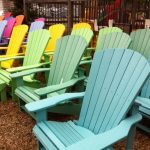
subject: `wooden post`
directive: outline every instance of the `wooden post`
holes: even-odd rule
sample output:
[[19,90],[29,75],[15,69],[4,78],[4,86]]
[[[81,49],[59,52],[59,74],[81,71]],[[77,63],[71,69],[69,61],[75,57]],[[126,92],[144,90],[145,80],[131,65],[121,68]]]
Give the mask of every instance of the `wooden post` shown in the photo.
[[26,6],[26,0],[23,0],[23,9],[26,20],[27,22],[28,19]]
[[68,0],[68,32],[67,30],[68,34],[72,32],[71,31],[73,24],[73,6],[71,0]]

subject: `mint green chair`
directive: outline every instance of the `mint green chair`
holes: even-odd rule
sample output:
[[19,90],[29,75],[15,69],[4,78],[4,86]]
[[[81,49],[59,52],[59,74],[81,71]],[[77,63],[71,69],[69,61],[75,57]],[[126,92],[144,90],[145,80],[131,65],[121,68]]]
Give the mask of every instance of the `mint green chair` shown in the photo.
[[[33,129],[33,133],[34,133],[38,140],[39,149],[54,150],[98,150],[110,148],[116,143],[122,139],[127,138],[126,150],[131,150],[132,148],[135,128],[137,123],[142,119],[141,115],[135,111],[126,117],[126,115],[131,107],[134,101],[135,97],[139,91],[142,85],[148,76],[150,68],[149,64],[143,56],[136,52],[130,50],[124,49],[113,49],[111,50],[106,50],[102,52],[96,52],[92,65],[87,86],[86,91],[81,93],[68,93],[53,97],[47,98],[41,101],[37,101],[30,103],[25,106],[28,111],[37,114],[37,123]],[[48,121],[46,115],[47,109],[66,102],[83,98],[83,102],[79,120],[74,122],[73,121],[63,122]]]
[[[140,29],[136,31],[133,31],[130,36],[132,40],[132,41],[129,47],[130,48],[136,51],[137,51],[147,58],[147,59],[150,64],[150,30],[148,29]],[[150,119],[150,78],[148,78],[148,79],[144,85],[141,91],[141,92],[140,96],[138,96],[136,101],[141,104],[140,108],[139,109],[140,113],[144,116],[143,117]],[[138,127],[147,132],[150,133],[150,127],[146,127],[144,124],[140,123],[139,125],[138,123]]]
[[[85,39],[79,36],[73,35],[68,35],[70,36],[65,36],[59,39],[57,42],[53,59],[52,63],[50,68],[36,69],[34,69],[18,73],[12,74],[11,77],[12,78],[17,81],[17,88],[15,92],[16,94],[19,98],[22,109],[26,103],[28,103],[41,100],[46,97],[50,97],[61,94],[66,92],[66,90],[76,84],[76,83],[85,79],[84,75],[80,77],[76,76],[75,72],[78,67],[79,63],[86,48],[88,44],[87,43]],[[29,75],[34,73],[43,72],[47,72],[45,71],[49,72],[49,75],[48,80],[45,86],[40,88],[32,88],[29,86],[25,86],[22,81],[23,81],[23,76]],[[65,107],[69,107],[72,108],[73,106],[73,109],[69,109],[68,113],[74,113],[77,105],[77,110],[80,108],[78,105],[71,104],[66,105],[68,104],[60,106],[60,107],[50,111],[62,112],[63,113],[67,113]],[[34,116],[31,114],[33,117],[37,117],[35,116]]]

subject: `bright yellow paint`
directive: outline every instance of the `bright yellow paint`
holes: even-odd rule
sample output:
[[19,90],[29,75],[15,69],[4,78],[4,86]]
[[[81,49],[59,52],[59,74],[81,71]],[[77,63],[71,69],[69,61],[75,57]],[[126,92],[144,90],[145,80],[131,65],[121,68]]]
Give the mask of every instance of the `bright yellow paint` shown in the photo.
[[46,49],[46,52],[50,51],[54,51],[56,42],[57,40],[58,39],[63,36],[63,35],[65,31],[65,26],[62,24],[55,24],[57,25],[53,25],[49,27],[49,30],[51,37],[49,41],[48,45]]
[[[28,30],[28,26],[26,25],[19,25],[15,27],[14,27],[9,43],[6,53],[6,55],[1,55],[0,58],[5,57],[5,59],[8,55],[8,57],[12,56],[16,56],[19,55],[19,51],[22,43]],[[13,66],[14,60],[7,60],[9,61],[5,61],[1,63],[1,67],[4,68],[11,68]],[[1,47],[0,47],[0,49],[5,49]]]
[[83,23],[77,23],[73,25],[73,29],[71,30],[76,30],[82,28],[86,28],[91,29],[91,25],[87,23],[81,22]]

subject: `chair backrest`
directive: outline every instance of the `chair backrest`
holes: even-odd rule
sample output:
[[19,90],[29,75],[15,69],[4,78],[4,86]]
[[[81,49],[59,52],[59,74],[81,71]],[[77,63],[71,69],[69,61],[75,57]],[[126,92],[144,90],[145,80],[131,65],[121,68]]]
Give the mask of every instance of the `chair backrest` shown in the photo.
[[132,41],[131,42],[129,48],[134,50],[137,51],[143,55],[148,59],[148,58],[150,55],[150,30],[148,29],[140,29],[136,31],[133,31],[130,36]]
[[[130,44],[129,48],[134,50],[137,51],[143,55],[148,59],[148,60],[150,64],[150,30],[148,29],[140,29],[136,31],[133,31],[130,36],[132,40],[131,44]],[[150,98],[150,77],[144,85],[141,92],[141,96],[146,98]]]
[[12,32],[15,22],[15,18],[11,18],[13,19],[7,20],[7,24],[4,31],[3,36],[3,37],[8,38],[10,38]]
[[28,40],[27,44],[25,57],[24,59],[23,66],[33,65],[39,63],[43,54],[44,51],[47,45],[47,43],[50,37],[50,34],[48,30],[44,29],[39,29],[41,30],[37,30],[29,33]]
[[1,21],[0,24],[0,40],[1,40],[3,33],[7,24],[7,21],[5,20],[3,21]]
[[77,23],[73,25],[73,27],[72,31],[75,30],[82,28],[86,28],[91,29],[91,25],[87,23],[83,23],[85,22],[81,23]]
[[9,20],[15,17],[11,16],[7,18],[5,18],[5,20]]
[[46,49],[46,51],[54,51],[56,43],[57,40],[61,37],[62,37],[65,31],[65,26],[62,24],[56,24],[54,25],[53,25],[49,27],[49,31],[51,35],[51,39],[50,39]]
[[96,51],[99,51],[110,48],[128,48],[129,45],[131,41],[131,39],[129,35],[125,33],[121,32],[112,32],[114,33],[110,33],[102,36],[100,42],[98,40],[98,43],[96,47]]
[[35,21],[41,21],[45,22],[45,18],[39,18],[35,19]]
[[4,15],[4,17],[5,19],[11,16],[11,12],[6,12]]
[[42,21],[34,21],[36,22],[32,22],[30,26],[29,32],[36,31],[34,30],[42,29],[43,28],[45,23]]
[[0,16],[0,20],[1,22],[4,18],[4,16]]
[[71,79],[72,78],[77,67],[87,46],[87,44],[86,40],[82,37],[75,35],[67,35],[69,36],[65,36],[57,40],[55,51],[51,67],[51,71],[50,72],[48,81],[48,85],[53,85],[62,83]]
[[93,36],[93,31],[91,29],[85,28],[82,28],[74,30],[71,32],[71,35],[78,35],[84,37],[88,44],[89,44]]
[[122,30],[120,28],[116,27],[107,27],[100,29],[97,41],[97,45],[99,45],[103,36],[111,33],[118,32],[122,32]]
[[[9,43],[7,50],[6,55],[10,55],[12,56],[18,54],[19,51],[23,41],[28,30],[28,26],[26,25],[19,25],[15,27],[13,28],[15,29],[13,29],[11,37]],[[10,68],[13,64],[14,60],[8,60],[10,61],[6,61],[1,64],[3,68]],[[9,67],[6,67],[7,66]]]
[[94,58],[91,69],[83,102],[79,120],[78,125],[83,126],[94,132],[95,134],[104,132],[112,128],[117,126],[126,115],[134,101],[141,87],[149,74],[150,67],[147,61],[142,55],[137,52],[131,50],[123,49],[110,49],[112,50],[107,50],[100,52],[95,52]]
[[20,25],[22,24],[24,19],[24,15],[20,15],[16,16],[16,19],[15,26]]

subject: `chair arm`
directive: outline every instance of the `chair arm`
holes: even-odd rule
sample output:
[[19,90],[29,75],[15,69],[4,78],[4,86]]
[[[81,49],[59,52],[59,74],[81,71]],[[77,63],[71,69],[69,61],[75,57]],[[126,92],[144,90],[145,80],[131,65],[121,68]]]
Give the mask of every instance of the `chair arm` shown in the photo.
[[[26,48],[27,45],[21,45],[21,48]],[[25,44],[27,43],[22,43]]]
[[31,69],[37,68],[42,66],[45,65],[49,64],[47,61],[46,63],[42,63],[33,65],[25,66],[18,67],[6,69],[6,71],[10,72],[11,73],[22,71],[26,70]]
[[43,55],[51,56],[52,55],[53,57],[54,53],[53,51],[47,51],[43,53],[45,54]]
[[85,79],[87,77],[83,76],[82,77],[76,78],[74,78],[66,82],[55,85],[49,86],[35,90],[34,92],[38,95],[41,96],[49,94],[54,92],[59,91],[72,86],[76,84],[76,83]]
[[82,60],[79,65],[92,64],[92,60]]
[[135,103],[139,104],[139,105],[148,109],[150,109],[150,99],[149,98],[145,98],[138,96],[135,101]]
[[91,51],[97,49],[93,47],[89,47],[85,49],[88,51]]
[[80,149],[87,150],[99,150],[104,149],[110,146],[124,138],[127,137],[130,130],[133,125],[134,125],[142,119],[142,117],[141,115],[137,113],[138,114],[133,115],[130,117],[124,120],[116,127],[103,133],[96,135],[90,136],[92,137],[86,138],[84,139],[79,142],[78,142],[67,147],[66,150],[82,150]]
[[11,78],[13,79],[25,76],[36,73],[41,72],[51,71],[50,70],[50,68],[37,68],[39,69],[35,68],[33,69],[27,70],[15,73],[11,74],[10,75]]
[[82,57],[81,61],[92,59],[92,57],[90,56],[85,57],[87,56],[83,57]]
[[25,57],[23,56],[8,56],[4,57],[6,56],[1,56],[0,58],[0,62],[9,60],[14,59],[23,59]]
[[78,98],[80,98],[84,97],[84,94],[86,93],[82,92],[80,93],[67,93],[52,97],[44,99],[40,101],[32,102],[25,105],[26,109],[30,112],[37,112],[45,110],[48,108],[55,106],[61,103],[66,101],[71,100]]
[[0,50],[7,50],[8,47],[0,47]]

